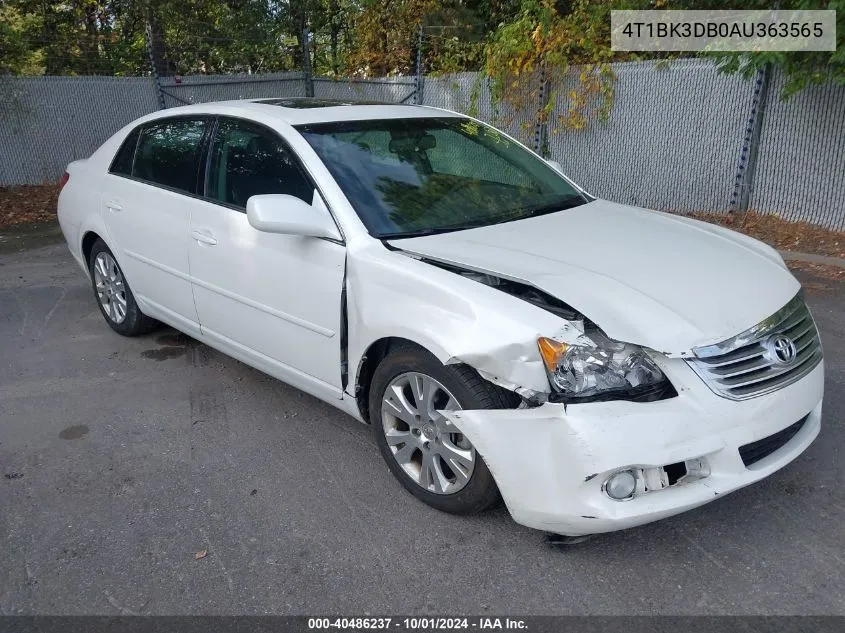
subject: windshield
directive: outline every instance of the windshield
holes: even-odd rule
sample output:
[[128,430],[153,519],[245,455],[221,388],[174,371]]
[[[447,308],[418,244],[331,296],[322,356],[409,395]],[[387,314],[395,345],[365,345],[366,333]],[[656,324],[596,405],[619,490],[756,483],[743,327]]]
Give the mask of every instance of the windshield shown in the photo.
[[569,208],[588,201],[547,163],[491,127],[460,117],[445,117],[323,123],[297,127],[324,162],[372,235],[381,238],[401,238],[451,231],[512,221]]

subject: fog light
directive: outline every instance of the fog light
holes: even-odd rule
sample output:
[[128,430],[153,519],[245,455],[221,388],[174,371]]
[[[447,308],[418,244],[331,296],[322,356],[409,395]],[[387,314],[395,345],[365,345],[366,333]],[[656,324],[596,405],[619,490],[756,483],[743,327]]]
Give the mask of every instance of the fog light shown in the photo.
[[607,479],[605,486],[606,493],[614,500],[623,500],[632,497],[635,491],[637,481],[633,472],[629,470],[625,470],[616,473]]

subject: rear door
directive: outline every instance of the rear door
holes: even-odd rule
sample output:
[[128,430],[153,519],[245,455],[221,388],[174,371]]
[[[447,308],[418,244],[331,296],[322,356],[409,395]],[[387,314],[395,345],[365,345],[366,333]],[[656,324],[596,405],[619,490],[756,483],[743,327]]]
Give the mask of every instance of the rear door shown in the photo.
[[203,334],[287,382],[321,396],[341,397],[341,301],[345,264],[345,245],[328,239],[260,232],[249,224],[244,207],[251,196],[262,194],[289,194],[312,204],[315,213],[329,213],[314,185],[291,148],[277,132],[251,121],[220,117],[210,142],[205,189],[206,201],[192,205],[190,259],[194,295]]
[[194,116],[160,119],[144,124],[131,133],[117,154],[110,170],[102,199],[110,243],[142,309],[171,323],[190,334],[199,335],[198,319],[190,283],[188,253],[190,242],[190,204],[197,196],[203,142],[208,119]]

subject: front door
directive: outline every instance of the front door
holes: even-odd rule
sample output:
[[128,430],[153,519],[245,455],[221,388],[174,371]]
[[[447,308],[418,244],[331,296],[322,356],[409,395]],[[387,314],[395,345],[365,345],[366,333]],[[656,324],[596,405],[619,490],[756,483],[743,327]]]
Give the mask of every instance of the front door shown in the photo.
[[[314,393],[341,397],[341,299],[345,262],[345,246],[333,241],[317,238],[259,232],[248,223],[245,208],[249,196],[272,193],[293,195],[312,204],[318,194],[290,148],[275,131],[243,120],[220,118],[211,143],[205,187],[206,201],[192,204],[190,262],[194,295],[203,335],[226,346],[228,350],[292,384]],[[328,213],[322,204],[314,206],[314,213]]]

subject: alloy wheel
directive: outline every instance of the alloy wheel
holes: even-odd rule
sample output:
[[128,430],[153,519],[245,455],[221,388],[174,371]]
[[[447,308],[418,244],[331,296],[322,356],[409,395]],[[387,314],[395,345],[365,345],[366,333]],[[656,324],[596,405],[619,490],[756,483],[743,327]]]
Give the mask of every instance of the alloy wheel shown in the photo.
[[438,381],[427,375],[417,372],[406,372],[394,378],[385,391],[382,401],[382,424],[387,443],[394,458],[410,479],[429,492],[446,495],[457,493],[468,484],[475,466],[476,452],[469,440],[462,434],[438,411],[447,410],[458,410],[462,408],[455,397]]
[[126,285],[120,269],[113,257],[108,252],[99,252],[95,259],[93,269],[95,287],[98,301],[107,317],[116,324],[122,323],[126,317],[127,308]]

